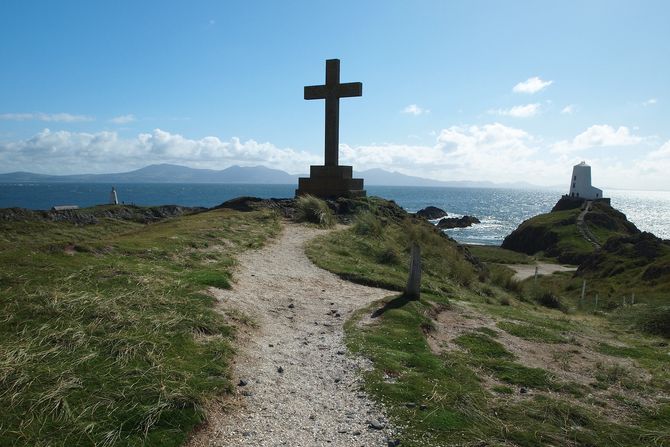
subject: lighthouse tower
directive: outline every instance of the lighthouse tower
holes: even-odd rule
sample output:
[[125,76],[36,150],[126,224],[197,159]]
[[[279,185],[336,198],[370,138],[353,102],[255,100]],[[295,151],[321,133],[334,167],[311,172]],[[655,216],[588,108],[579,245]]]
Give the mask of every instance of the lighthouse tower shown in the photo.
[[119,202],[118,201],[117,193],[114,187],[113,186],[110,195],[110,204],[114,205],[118,205]]
[[603,198],[602,190],[592,186],[591,181],[591,167],[583,161],[573,167],[573,169],[569,197],[580,198],[590,200],[597,200]]

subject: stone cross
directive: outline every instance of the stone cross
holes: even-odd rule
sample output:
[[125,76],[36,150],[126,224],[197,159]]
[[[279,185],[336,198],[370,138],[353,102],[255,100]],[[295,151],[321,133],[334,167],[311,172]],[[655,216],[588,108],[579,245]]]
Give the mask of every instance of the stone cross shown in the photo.
[[304,89],[304,100],[325,99],[325,166],[338,166],[339,144],[339,99],[345,97],[351,97],[362,96],[362,82],[356,82],[340,84],[340,59],[331,59],[326,61],[326,80],[325,85],[307,86]]

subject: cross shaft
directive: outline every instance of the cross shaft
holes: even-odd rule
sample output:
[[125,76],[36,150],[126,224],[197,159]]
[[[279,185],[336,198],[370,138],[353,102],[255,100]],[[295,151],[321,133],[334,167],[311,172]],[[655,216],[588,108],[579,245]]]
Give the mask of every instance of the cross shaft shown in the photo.
[[304,88],[304,100],[325,99],[325,166],[338,166],[339,150],[339,99],[345,97],[351,97],[362,96],[362,83],[358,82],[340,84],[340,59],[331,59],[326,61],[326,81],[324,85],[308,86]]

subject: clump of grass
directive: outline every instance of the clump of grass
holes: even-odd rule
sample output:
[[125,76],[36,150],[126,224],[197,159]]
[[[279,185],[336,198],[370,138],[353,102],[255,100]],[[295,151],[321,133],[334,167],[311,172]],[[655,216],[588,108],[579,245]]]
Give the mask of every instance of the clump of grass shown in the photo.
[[637,305],[622,309],[617,313],[617,317],[622,317],[624,321],[628,321],[634,326],[643,331],[652,334],[670,338],[670,306]]
[[483,333],[470,333],[459,336],[453,341],[460,346],[468,350],[470,354],[477,357],[494,358],[498,359],[505,358],[513,358],[513,355],[509,352],[498,342]]
[[559,297],[550,291],[540,291],[535,294],[534,299],[537,303],[543,306],[548,308],[560,310],[564,310],[564,306],[561,301]]
[[505,266],[499,265],[489,265],[490,273],[490,282],[512,293],[519,295],[522,291],[521,283],[514,278],[514,271]]
[[356,214],[353,221],[353,231],[358,235],[376,237],[381,237],[383,232],[383,226],[381,220],[370,211],[366,210]]
[[543,328],[533,324],[522,324],[504,321],[497,323],[497,326],[512,335],[528,340],[549,343],[565,343],[567,340],[563,337],[548,329]]
[[296,202],[296,219],[300,222],[307,222],[315,224],[325,228],[329,228],[335,225],[335,218],[333,212],[325,201],[316,197],[309,195],[299,196]]

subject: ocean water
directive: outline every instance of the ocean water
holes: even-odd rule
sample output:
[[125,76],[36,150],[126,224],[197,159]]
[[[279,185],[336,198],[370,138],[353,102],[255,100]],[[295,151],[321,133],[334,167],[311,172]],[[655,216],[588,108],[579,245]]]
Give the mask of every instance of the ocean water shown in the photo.
[[[461,242],[475,244],[500,245],[505,236],[515,229],[521,222],[535,215],[548,212],[561,196],[562,191],[483,188],[415,187],[367,186],[368,194],[394,200],[406,210],[413,212],[430,205],[442,208],[451,216],[458,217],[468,214],[478,217],[482,223],[469,228],[447,230],[448,235]],[[172,204],[209,207],[217,205],[229,199],[245,195],[266,198],[293,197],[295,185],[196,184],[115,184],[120,201],[142,205],[155,205]],[[25,183],[21,184],[0,184],[0,208],[19,207],[34,209],[48,209],[55,205],[76,205],[84,207],[108,202],[112,184]],[[670,191],[634,191],[612,190],[607,192],[613,206],[626,214],[628,218],[642,230],[649,231],[665,239],[670,239]]]

